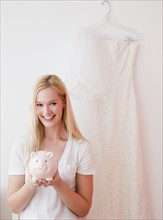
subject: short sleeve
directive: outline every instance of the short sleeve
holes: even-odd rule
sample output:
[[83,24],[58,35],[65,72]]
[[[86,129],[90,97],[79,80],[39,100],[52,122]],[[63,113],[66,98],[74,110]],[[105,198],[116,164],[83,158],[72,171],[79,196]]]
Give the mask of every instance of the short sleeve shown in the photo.
[[93,155],[91,149],[90,144],[88,142],[84,142],[82,143],[79,159],[80,157],[79,161],[79,165],[78,168],[77,173],[81,174],[90,175],[94,175],[96,172],[95,167],[95,163]]
[[22,142],[23,141],[17,140],[13,145],[10,155],[9,166],[9,175],[25,175],[25,151],[24,146]]

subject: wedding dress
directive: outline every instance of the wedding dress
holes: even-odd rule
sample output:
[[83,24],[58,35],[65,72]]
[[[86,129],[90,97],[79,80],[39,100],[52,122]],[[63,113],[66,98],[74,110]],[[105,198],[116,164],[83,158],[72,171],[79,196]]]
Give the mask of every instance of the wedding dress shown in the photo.
[[150,219],[145,181],[145,177],[143,169],[142,152],[142,148],[139,134],[138,117],[136,107],[135,93],[134,89],[133,76],[138,47],[138,42],[128,39],[110,39],[103,35],[100,35],[91,28],[82,28],[74,33],[71,50],[69,50],[69,55],[67,71],[65,80],[72,100],[76,117],[82,132],[92,144],[92,151],[95,157],[97,174],[95,176],[95,185],[94,190],[93,205],[88,217],[88,219],[136,219]]

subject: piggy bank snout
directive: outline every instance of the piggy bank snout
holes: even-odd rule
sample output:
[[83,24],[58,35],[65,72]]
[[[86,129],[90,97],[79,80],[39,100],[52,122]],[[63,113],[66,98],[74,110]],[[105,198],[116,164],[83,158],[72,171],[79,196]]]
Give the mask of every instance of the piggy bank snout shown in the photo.
[[42,170],[46,170],[47,168],[47,164],[43,161],[36,160],[33,166],[34,168]]

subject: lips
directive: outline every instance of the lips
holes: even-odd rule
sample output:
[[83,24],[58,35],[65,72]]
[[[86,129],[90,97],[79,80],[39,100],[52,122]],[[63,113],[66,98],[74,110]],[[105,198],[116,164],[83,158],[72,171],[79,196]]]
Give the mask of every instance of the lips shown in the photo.
[[56,116],[54,115],[50,116],[41,116],[46,120],[50,120],[54,118]]

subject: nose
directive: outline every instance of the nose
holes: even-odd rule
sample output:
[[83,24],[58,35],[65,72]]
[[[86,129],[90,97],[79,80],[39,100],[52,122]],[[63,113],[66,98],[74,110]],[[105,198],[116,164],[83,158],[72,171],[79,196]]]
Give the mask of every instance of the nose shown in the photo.
[[46,115],[50,115],[52,112],[50,108],[50,107],[45,105],[43,109],[43,114]]

